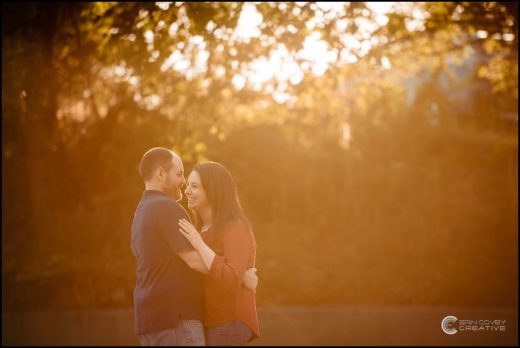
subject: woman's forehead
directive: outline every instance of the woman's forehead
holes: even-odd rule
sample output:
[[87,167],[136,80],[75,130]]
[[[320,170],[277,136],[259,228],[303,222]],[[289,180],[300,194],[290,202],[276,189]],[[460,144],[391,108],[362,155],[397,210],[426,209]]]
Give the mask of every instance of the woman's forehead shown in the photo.
[[184,171],[184,167],[181,158],[177,156],[173,156],[172,161],[173,167],[175,171]]
[[200,183],[200,177],[198,173],[194,170],[193,169],[188,178],[188,181],[193,182]]

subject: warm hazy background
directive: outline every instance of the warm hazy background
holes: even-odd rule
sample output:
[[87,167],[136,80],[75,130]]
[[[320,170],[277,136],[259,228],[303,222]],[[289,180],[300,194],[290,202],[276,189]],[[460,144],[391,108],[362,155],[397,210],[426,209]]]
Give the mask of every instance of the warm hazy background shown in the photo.
[[236,179],[245,210],[253,221],[258,246],[259,306],[382,304],[457,305],[518,305],[518,3],[382,3],[102,3],[2,4],[2,309],[131,307],[135,277],[134,260],[130,250],[130,226],[143,186],[136,169],[143,153],[152,146],[170,147],[183,157],[187,174],[198,160],[211,159],[224,163]]

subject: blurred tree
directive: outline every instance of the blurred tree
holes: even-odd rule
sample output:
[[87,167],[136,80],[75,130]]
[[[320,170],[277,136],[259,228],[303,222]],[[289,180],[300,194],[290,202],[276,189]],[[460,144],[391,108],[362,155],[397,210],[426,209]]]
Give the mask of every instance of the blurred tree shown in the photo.
[[[511,239],[517,234],[517,158],[518,44],[517,3],[400,3],[383,15],[364,3],[244,3],[62,2],[54,3],[2,3],[3,142],[3,303],[9,306],[88,305],[131,305],[134,268],[128,245],[131,220],[142,186],[135,169],[142,153],[151,146],[167,146],[182,154],[187,167],[204,158],[217,159],[230,167],[237,180],[248,212],[258,221],[258,242],[270,247],[259,251],[259,263],[267,269],[264,303],[347,301],[412,301],[414,292],[424,294],[416,301],[456,301],[435,287],[438,281],[454,282],[457,295],[496,265],[514,260]],[[245,78],[257,60],[281,51],[288,52],[302,76],[296,80],[272,78],[258,86]],[[494,293],[501,304],[515,299],[514,266],[490,276],[500,285],[487,286],[467,298],[468,303],[477,303]],[[473,279],[459,279],[449,264],[419,263],[456,253],[465,257],[482,246],[487,248],[479,259],[489,265],[479,270],[467,270]],[[317,59],[328,64],[322,75],[314,72],[312,57],[303,53],[306,47],[320,47],[322,41],[332,54]],[[388,256],[391,270],[404,270],[397,278],[405,288],[397,288],[383,266],[371,258],[375,253]],[[257,35],[244,35],[242,13],[255,13],[245,20],[258,20]],[[325,249],[342,246],[326,260],[317,260],[315,248]],[[38,298],[24,291],[29,285],[56,296]],[[299,275],[299,256],[310,259],[309,273]],[[496,229],[504,232],[494,243],[484,233]],[[475,230],[481,236],[465,246],[460,242]],[[306,284],[298,295],[290,298],[290,286]],[[354,278],[366,287],[347,287],[344,280]],[[407,265],[407,252],[419,262],[414,267]],[[73,295],[66,304],[61,294],[70,288]],[[328,269],[343,269],[337,276],[322,271]],[[241,89],[235,84],[241,77],[247,81]],[[271,76],[268,64],[260,74]],[[295,233],[302,237],[291,245]]]

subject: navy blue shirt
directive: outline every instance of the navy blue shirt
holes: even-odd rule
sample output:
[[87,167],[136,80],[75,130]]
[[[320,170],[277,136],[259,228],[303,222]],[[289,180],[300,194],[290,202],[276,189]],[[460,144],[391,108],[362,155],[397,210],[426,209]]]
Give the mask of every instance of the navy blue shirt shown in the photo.
[[189,219],[188,215],[182,206],[160,191],[145,190],[135,212],[132,228],[131,248],[136,260],[136,284],[134,294],[135,320],[136,335],[140,335],[151,332],[174,328],[180,319],[190,320],[202,320],[202,275],[192,269],[176,254],[182,251],[194,250],[190,243],[179,231],[178,222],[181,218]]

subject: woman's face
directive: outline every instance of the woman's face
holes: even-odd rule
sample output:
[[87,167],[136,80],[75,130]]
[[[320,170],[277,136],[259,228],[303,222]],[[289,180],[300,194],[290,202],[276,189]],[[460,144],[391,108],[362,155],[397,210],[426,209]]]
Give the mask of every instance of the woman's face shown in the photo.
[[198,211],[207,207],[210,206],[206,193],[201,183],[201,180],[199,175],[196,171],[192,171],[188,178],[187,183],[187,187],[185,193],[188,199],[188,207],[193,210]]

